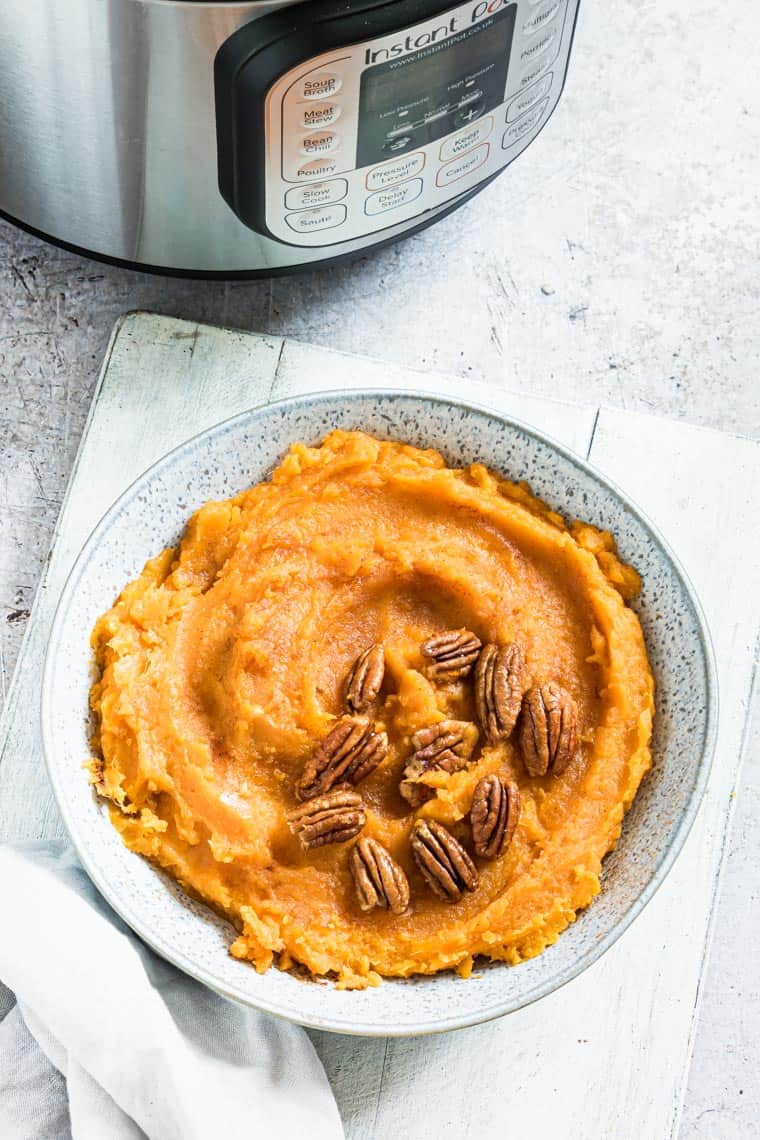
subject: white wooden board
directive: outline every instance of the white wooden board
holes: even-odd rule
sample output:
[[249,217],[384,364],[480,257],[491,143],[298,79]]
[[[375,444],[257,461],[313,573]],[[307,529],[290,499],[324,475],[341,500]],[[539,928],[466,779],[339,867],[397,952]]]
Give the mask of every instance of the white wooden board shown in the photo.
[[401,1132],[425,1140],[447,1135],[475,1140],[533,1134],[565,1140],[664,1140],[676,1134],[718,881],[750,700],[754,644],[760,618],[760,536],[753,525],[736,537],[760,506],[760,449],[750,441],[648,417],[520,396],[472,381],[423,374],[290,341],[222,330],[144,314],[131,314],[117,328],[109,350],[0,728],[0,840],[59,835],[63,830],[44,775],[38,730],[40,673],[49,626],[62,583],[87,533],[118,493],[153,460],[190,435],[245,408],[299,391],[377,385],[451,392],[532,422],[590,459],[634,496],[668,535],[695,580],[713,630],[721,682],[721,723],[715,766],[703,808],[685,850],[659,895],[623,938],[601,961],[559,993],[496,1023],[436,1038],[399,1041],[361,1041],[318,1033],[312,1035],[332,1081],[351,1140],[394,1140]]

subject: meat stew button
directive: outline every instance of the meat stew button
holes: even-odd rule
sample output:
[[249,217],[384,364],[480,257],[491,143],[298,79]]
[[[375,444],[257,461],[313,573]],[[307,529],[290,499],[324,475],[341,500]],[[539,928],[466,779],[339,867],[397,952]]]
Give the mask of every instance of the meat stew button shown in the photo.
[[291,229],[300,233],[306,233],[317,230],[331,229],[340,225],[345,221],[347,214],[346,206],[342,204],[328,206],[305,210],[300,212],[286,215],[285,221]]

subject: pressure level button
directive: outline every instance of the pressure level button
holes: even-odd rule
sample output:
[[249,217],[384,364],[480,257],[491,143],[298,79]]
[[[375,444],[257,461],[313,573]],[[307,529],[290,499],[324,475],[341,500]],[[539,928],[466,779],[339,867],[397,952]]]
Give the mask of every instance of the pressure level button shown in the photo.
[[342,83],[341,77],[335,73],[324,71],[316,71],[302,78],[298,88],[300,97],[308,100],[325,99],[334,95],[341,89]]

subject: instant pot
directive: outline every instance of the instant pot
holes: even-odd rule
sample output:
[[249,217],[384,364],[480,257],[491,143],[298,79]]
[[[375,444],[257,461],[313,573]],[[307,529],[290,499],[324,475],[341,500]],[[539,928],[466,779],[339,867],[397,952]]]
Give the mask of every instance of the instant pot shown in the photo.
[[414,232],[465,202],[531,144],[556,107],[565,80],[579,0],[470,0],[453,6],[440,0],[318,0],[234,3],[193,0],[4,0],[0,42],[0,213],[21,226],[79,252],[132,266],[194,275],[257,276],[339,260]]

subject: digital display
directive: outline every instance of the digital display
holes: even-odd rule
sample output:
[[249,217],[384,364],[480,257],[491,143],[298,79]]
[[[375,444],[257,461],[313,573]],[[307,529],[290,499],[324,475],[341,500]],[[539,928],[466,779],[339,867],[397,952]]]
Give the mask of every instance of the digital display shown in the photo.
[[473,122],[504,100],[510,51],[515,21],[516,5],[512,4],[470,26],[460,27],[458,16],[442,16],[440,25],[415,35],[399,33],[398,42],[386,47],[368,48],[365,61],[369,65],[362,73],[360,93],[357,166],[362,167],[409,152]]

